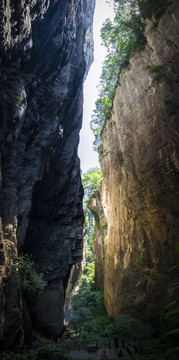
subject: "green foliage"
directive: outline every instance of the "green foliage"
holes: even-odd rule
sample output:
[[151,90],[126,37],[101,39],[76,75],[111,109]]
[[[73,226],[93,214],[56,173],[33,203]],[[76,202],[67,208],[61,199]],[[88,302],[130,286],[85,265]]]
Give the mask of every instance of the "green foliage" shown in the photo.
[[52,355],[56,354],[60,354],[60,353],[54,345],[49,344],[45,344],[40,346],[36,349],[32,350],[25,354],[17,354],[11,351],[4,351],[1,353],[0,354],[0,360],[33,360],[46,360]]
[[151,274],[154,280],[159,280],[161,276],[161,275],[155,268],[151,270]]
[[79,333],[80,335],[85,334],[85,337],[89,337],[93,335],[93,337],[103,337],[108,336],[114,333],[114,328],[113,324],[114,322],[113,318],[107,315],[104,305],[104,296],[103,291],[92,290],[84,288],[80,289],[78,292],[74,294],[71,300],[73,311],[71,320],[69,326]]
[[145,42],[145,39],[143,35],[143,29],[144,27],[142,18],[136,10],[136,0],[130,1],[123,1],[118,4],[115,18],[113,23],[108,18],[105,22],[101,30],[101,36],[103,44],[107,49],[108,53],[105,59],[100,79],[100,83],[98,87],[99,92],[99,96],[96,102],[96,106],[91,121],[91,128],[95,137],[94,146],[95,150],[98,150],[101,144],[101,134],[103,126],[112,106],[113,99],[120,71],[123,67],[127,65],[131,53],[141,48]]
[[2,351],[4,352],[0,353],[0,360],[18,360],[23,359],[22,355],[20,354],[16,354],[13,352],[8,350],[6,351]]
[[75,291],[71,298],[72,314],[71,319],[69,323],[69,327],[72,328],[75,332],[81,336],[83,336],[89,333],[94,333],[96,326],[92,312],[94,307],[96,306],[96,293],[94,290],[94,285],[95,263],[94,254],[92,246],[92,239],[94,226],[88,234],[85,239],[86,263],[85,268],[79,280],[78,285],[78,291]]
[[119,3],[123,5],[124,4],[127,2],[128,4],[131,3],[135,3],[139,7],[141,15],[144,19],[148,18],[152,18],[152,16],[154,16],[156,20],[157,19],[164,13],[166,8],[172,2],[169,0],[142,0],[134,1],[134,2],[130,0],[112,0],[113,3],[114,1],[117,5]]
[[109,316],[106,312],[106,310],[104,304],[104,293],[101,289],[100,291],[96,291],[96,305],[93,310],[93,313],[96,325],[97,325],[97,335],[101,337],[106,337],[113,336],[115,333],[114,325],[114,321],[113,317]]
[[95,260],[93,248],[94,228],[94,211],[90,211],[87,207],[90,199],[94,194],[99,197],[99,193],[100,183],[103,177],[101,170],[97,168],[93,168],[86,172],[82,178],[85,194],[84,199],[85,199],[84,203],[86,219],[85,254],[86,252],[86,265],[80,278],[78,284],[78,291],[75,291],[71,298],[72,314],[69,326],[80,336],[90,337],[95,335],[100,336],[101,332],[103,336],[108,335],[112,327],[110,324],[111,318],[106,313],[103,301],[103,294],[95,289]]
[[106,235],[106,236],[103,240],[103,262],[105,262],[105,258],[107,245],[108,235]]
[[161,16],[165,11],[166,7],[170,4],[171,4],[171,1],[167,0],[140,0],[140,9],[143,17],[146,18],[151,18],[152,16],[153,15],[155,19],[159,19]]
[[89,169],[82,177],[82,181],[84,189],[84,200],[85,220],[85,225],[86,231],[88,238],[92,240],[94,235],[94,224],[93,217],[95,217],[95,221],[98,222],[98,214],[94,213],[94,211],[93,210],[88,208],[88,205],[91,198],[94,193],[99,199],[100,195],[99,192],[101,180],[103,179],[103,175],[101,169],[100,169],[96,167],[96,168]]
[[142,254],[138,260],[137,262],[139,266],[144,267],[148,266],[149,264],[150,259],[149,258],[146,254]]
[[92,311],[94,310],[92,309],[96,306],[97,300],[96,295],[96,291],[91,291],[88,289],[84,289],[83,291],[73,295],[71,301],[72,307],[73,305],[73,310],[77,310],[81,307],[87,307]]
[[[94,233],[93,232],[94,228],[94,224],[93,222],[93,227],[90,231],[89,236],[86,236],[85,239],[85,250],[86,260],[86,264],[93,263],[95,263],[95,259],[94,254],[92,242],[93,242]],[[86,268],[85,266],[84,273],[86,272]],[[92,276],[89,273],[90,277]]]
[[178,253],[179,253],[179,243],[178,241],[175,245],[175,252]]
[[[133,52],[141,50],[146,42],[144,34],[144,28],[145,20],[147,17],[151,18],[153,13],[157,20],[163,13],[166,7],[170,2],[167,0],[113,0],[112,4],[116,3],[115,17],[113,23],[111,20],[107,19],[103,25],[101,32],[102,43],[107,48],[108,53],[103,64],[102,73],[100,79],[100,83],[98,87],[98,98],[95,104],[95,109],[92,116],[91,123],[91,128],[95,136],[94,149],[100,151],[102,129],[111,111],[116,85],[121,71],[128,63],[130,57]],[[156,75],[156,79],[161,79],[165,72],[161,72]]]
[[177,114],[179,106],[177,99],[173,97],[174,98],[165,98],[164,101],[164,106],[169,116],[171,116],[171,120],[170,120],[172,124],[176,119],[177,121]]
[[126,338],[131,341],[139,340],[147,338],[152,337],[152,336],[154,332],[153,328],[148,324],[143,323],[142,321],[133,317],[129,315],[121,315],[116,317],[115,327],[118,334],[123,337]]
[[90,169],[86,172],[84,174],[82,178],[82,182],[84,189],[84,198],[85,206],[93,194],[94,193],[99,191],[101,181],[103,178],[102,170],[96,167],[91,169]]
[[[79,291],[78,293],[80,297],[80,291],[93,290],[95,286],[94,276],[95,274],[95,260],[94,253],[92,245],[92,238],[90,242],[88,237],[86,238],[85,239],[85,243],[86,261],[86,265],[82,274],[79,280]],[[89,244],[88,242],[89,240]]]
[[[121,315],[116,318],[115,329],[116,333],[120,336],[126,338],[130,343],[134,345],[138,354],[136,356],[132,356],[131,359],[140,360],[164,360],[167,348],[171,345],[169,340],[167,340],[162,334],[160,337],[156,336],[154,329],[147,323],[145,323],[140,320],[133,317],[129,315]],[[176,360],[177,358],[174,354],[168,359],[172,360]]]
[[25,255],[21,254],[16,260],[14,264],[15,270],[20,273],[20,277],[21,281],[20,282],[20,287],[22,290],[26,290],[32,293],[33,295],[44,290],[47,285],[47,283],[43,278],[43,273],[37,274],[34,268],[34,263],[27,254]]
[[39,346],[37,349],[31,351],[25,358],[25,360],[32,360],[30,359],[37,360],[46,360],[51,356],[56,354],[60,354],[60,353],[54,345],[48,344],[47,344]]
[[0,65],[0,97],[3,103],[7,105],[10,104],[14,104],[17,108],[21,105],[18,103],[22,100],[18,93],[22,85],[21,77],[22,73],[21,65],[17,63],[11,63],[11,64],[10,68],[2,63]]
[[95,225],[97,226],[98,230],[100,226],[99,217],[98,213],[93,209],[90,208],[90,205],[89,208],[94,217],[95,221]]
[[88,307],[82,307],[75,310],[73,310],[73,315],[69,323],[69,326],[74,330],[81,335],[87,332],[94,332],[95,326],[94,318],[93,317],[92,313]]
[[112,318],[106,314],[106,311],[104,305],[104,296],[103,291],[99,291],[95,290],[94,275],[95,277],[95,262],[94,255],[92,247],[92,242],[88,238],[88,242],[86,239],[86,265],[78,284],[78,291],[75,291],[71,298],[72,316],[70,321],[69,326],[82,336],[89,337],[93,335],[98,337],[100,336],[104,337],[114,332],[114,329],[112,324],[113,322]]
[[146,68],[153,77],[154,81],[158,82],[156,83],[161,83],[164,79],[170,86],[172,83],[171,75],[167,69],[167,67],[161,64],[151,64],[153,65],[148,65]]
[[149,71],[151,74],[160,73],[162,73],[166,71],[166,69],[164,65],[158,64],[160,65],[154,64],[153,65],[149,65],[146,67]]

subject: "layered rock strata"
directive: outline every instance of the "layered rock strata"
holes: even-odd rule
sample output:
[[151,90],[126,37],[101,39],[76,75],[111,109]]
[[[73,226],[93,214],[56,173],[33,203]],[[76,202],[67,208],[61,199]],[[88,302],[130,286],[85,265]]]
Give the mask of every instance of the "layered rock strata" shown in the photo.
[[178,26],[179,10],[179,4],[175,1],[167,9],[165,13],[160,19],[156,28],[151,21],[147,20],[145,33],[147,41],[145,48],[131,57],[128,66],[122,70],[118,83],[111,113],[105,124],[102,135],[101,164],[104,177],[104,187],[102,195],[102,200],[108,224],[108,236],[105,260],[104,281],[104,291],[105,305],[108,313],[114,316],[123,313],[129,313],[150,319],[156,327],[159,323],[159,315],[168,295],[169,281],[168,270],[175,261],[174,245],[179,237],[179,197],[178,179],[179,163],[179,128],[178,117],[179,113],[178,98],[178,50],[179,30]]
[[[82,199],[83,193],[80,174],[80,166],[77,152],[82,116],[83,95],[82,90],[83,82],[93,57],[92,24],[94,0],[77,1],[59,0],[34,0],[4,1],[0,5],[1,26],[0,31],[0,62],[1,129],[0,140],[1,144],[0,161],[1,186],[0,219],[0,265],[1,279],[0,302],[0,338],[2,347],[9,347],[14,344],[21,345],[33,326],[48,334],[59,336],[63,327],[63,315],[64,295],[72,265],[81,260],[83,243],[83,220]],[[30,253],[35,262],[36,272],[43,272],[48,284],[44,292],[36,296],[28,294],[23,295],[17,286],[19,275],[12,265],[20,252]]]

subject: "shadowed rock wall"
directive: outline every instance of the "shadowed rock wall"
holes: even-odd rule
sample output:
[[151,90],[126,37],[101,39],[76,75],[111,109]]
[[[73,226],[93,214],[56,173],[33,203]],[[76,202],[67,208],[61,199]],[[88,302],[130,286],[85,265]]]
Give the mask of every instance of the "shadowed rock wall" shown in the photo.
[[[59,0],[7,1],[3,0],[0,6],[1,25],[0,50],[0,94],[1,100],[0,109],[1,115],[0,124],[1,128],[0,139],[1,144],[0,163],[1,184],[0,221],[0,271],[1,279],[0,302],[0,338],[2,346],[21,345],[33,326],[57,337],[63,329],[63,315],[64,295],[72,265],[82,259],[83,212],[82,207],[83,192],[81,182],[79,161],[77,153],[82,116],[83,95],[82,90],[83,82],[93,58],[92,22],[94,7],[94,0],[76,1]],[[35,297],[28,294],[22,295],[17,286],[19,275],[12,266],[15,259],[21,251],[31,253],[37,272],[43,272],[48,285],[44,292]]]
[[168,270],[175,261],[174,247],[179,235],[179,221],[178,217],[179,207],[178,190],[179,151],[178,96],[178,50],[179,30],[178,25],[179,5],[175,0],[173,4],[169,6],[156,27],[148,20],[146,26],[146,35],[147,43],[143,51],[138,52],[131,57],[128,65],[120,75],[111,113],[105,124],[102,135],[101,164],[104,177],[104,187],[102,195],[102,200],[108,224],[108,236],[105,260],[104,281],[104,291],[105,303],[108,313],[114,316],[121,313],[129,313],[146,317],[152,321],[154,325],[158,326],[160,314],[166,300],[169,283]]

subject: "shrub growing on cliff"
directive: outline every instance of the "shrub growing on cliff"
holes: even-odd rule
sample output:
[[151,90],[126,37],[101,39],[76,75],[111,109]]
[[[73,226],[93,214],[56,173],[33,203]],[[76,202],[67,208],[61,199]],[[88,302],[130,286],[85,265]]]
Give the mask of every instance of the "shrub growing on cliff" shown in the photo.
[[143,20],[139,12],[139,8],[136,0],[126,1],[128,0],[124,0],[117,4],[116,15],[113,23],[108,18],[105,22],[101,30],[101,36],[103,45],[107,48],[108,52],[103,65],[102,73],[100,79],[100,83],[98,87],[99,91],[99,95],[95,105],[96,107],[92,116],[91,127],[95,137],[94,145],[94,149],[97,150],[101,144],[101,132],[109,112],[111,108],[116,86],[120,71],[128,62],[129,57],[132,52],[141,48],[145,42],[145,39],[143,35]]
[[99,93],[98,98],[95,104],[95,109],[92,116],[91,123],[91,128],[95,136],[94,149],[98,151],[101,144],[101,135],[103,127],[108,116],[109,116],[118,79],[122,68],[128,64],[129,58],[132,53],[141,49],[144,45],[146,41],[144,34],[144,28],[145,20],[148,16],[150,18],[154,14],[156,20],[162,15],[165,10],[166,6],[170,3],[169,0],[110,0],[111,3],[116,5],[115,11],[116,13],[113,23],[108,18],[105,22],[101,30],[101,36],[103,45],[107,48],[108,53],[103,64],[102,73],[100,79],[100,83],[98,87]]
[[16,260],[14,266],[15,270],[20,273],[20,282],[19,286],[22,290],[26,290],[34,294],[38,292],[43,291],[47,285],[47,282],[43,279],[43,275],[42,273],[38,274],[37,273],[34,268],[34,263],[27,254],[25,255],[21,254]]
[[101,181],[103,178],[102,170],[96,167],[94,168],[92,168],[85,172],[82,178],[82,181],[84,189],[84,199],[85,205],[86,205],[93,194],[94,193],[99,191]]

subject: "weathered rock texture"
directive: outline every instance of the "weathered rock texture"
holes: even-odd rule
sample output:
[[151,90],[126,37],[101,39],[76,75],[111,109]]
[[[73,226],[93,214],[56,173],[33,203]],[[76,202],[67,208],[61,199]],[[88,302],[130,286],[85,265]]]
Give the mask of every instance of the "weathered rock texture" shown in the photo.
[[[0,61],[1,130],[0,137],[1,147],[0,160],[1,187],[0,266],[1,283],[0,298],[0,340],[2,346],[21,345],[24,338],[34,326],[56,337],[61,333],[63,326],[63,315],[64,295],[72,265],[82,259],[82,235],[83,221],[82,200],[83,192],[81,184],[79,160],[77,156],[77,150],[79,139],[79,131],[81,126],[83,97],[82,90],[83,81],[92,60],[93,47],[92,34],[92,21],[94,6],[94,0],[39,0],[4,1],[0,5],[1,26],[0,31]],[[36,270],[44,273],[48,285],[44,292],[34,297],[26,294],[23,298],[17,287],[18,275],[12,265],[20,251],[29,252],[35,262]]]
[[[105,305],[109,314],[114,315],[126,312],[147,317],[156,325],[158,324],[159,314],[166,299],[169,281],[167,271],[174,262],[174,245],[179,236],[179,224],[178,213],[179,209],[178,186],[179,155],[178,92],[178,45],[179,35],[178,31],[179,5],[177,0],[167,8],[166,12],[159,21],[158,26],[154,27],[152,21],[147,21],[146,28],[146,35],[147,43],[143,51],[138,52],[131,57],[129,64],[121,73],[114,100],[111,114],[107,120],[102,135],[102,142],[101,164],[104,177],[104,187],[102,199],[108,224],[108,236],[105,261],[104,288]],[[155,73],[150,73],[156,64]]]

